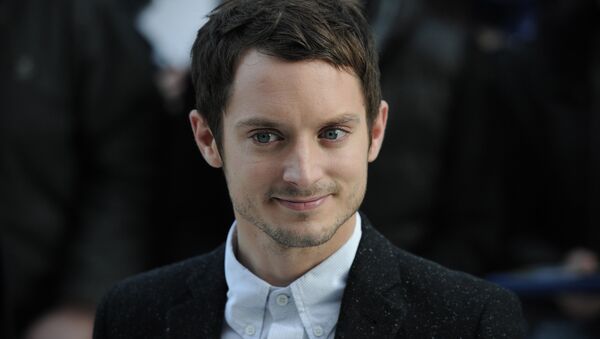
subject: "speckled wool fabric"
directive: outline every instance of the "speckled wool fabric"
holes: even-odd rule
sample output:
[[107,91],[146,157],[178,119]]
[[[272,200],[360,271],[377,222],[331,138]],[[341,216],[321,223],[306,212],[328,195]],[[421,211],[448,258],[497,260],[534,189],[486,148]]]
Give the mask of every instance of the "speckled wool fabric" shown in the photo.
[[[361,214],[363,235],[349,275],[336,330],[336,338],[524,338],[525,327],[518,299],[511,293],[497,286],[465,274],[450,270],[396,248],[372,227],[365,216]],[[97,312],[94,338],[219,338],[223,324],[227,288],[224,275],[224,246],[213,252],[131,278],[116,285],[105,297]]]

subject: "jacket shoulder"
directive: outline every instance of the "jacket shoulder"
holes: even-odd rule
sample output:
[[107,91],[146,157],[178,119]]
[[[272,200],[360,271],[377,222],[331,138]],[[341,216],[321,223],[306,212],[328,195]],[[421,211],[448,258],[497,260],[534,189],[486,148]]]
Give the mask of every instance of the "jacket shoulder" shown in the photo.
[[[367,219],[363,217],[363,236],[349,278],[350,295],[346,298],[348,307],[361,307],[354,300],[376,300],[368,305],[373,309],[363,315],[368,317],[369,313],[379,308],[379,303],[388,303],[387,310],[394,310],[394,319],[383,319],[384,324],[400,325],[402,334],[407,337],[497,337],[520,338],[525,336],[525,325],[519,300],[513,293],[489,282],[465,273],[449,269],[431,261],[411,254],[395,246],[382,235],[374,229]],[[381,319],[374,319],[381,324]],[[381,297],[370,297],[374,294]],[[354,317],[352,321],[358,320]]]
[[[205,254],[144,272],[125,279],[112,287],[107,296],[114,296],[118,295],[122,296],[126,299],[138,300],[140,298],[154,297],[152,300],[165,301],[165,298],[176,297],[176,293],[164,293],[184,290],[186,286],[186,282],[189,276],[194,273],[203,270],[211,259],[211,254]],[[156,296],[161,296],[157,299]]]
[[97,310],[94,328],[94,338],[148,338],[155,337],[157,333],[162,333],[167,326],[167,313],[174,307],[190,299],[193,294],[194,277],[210,277],[214,280],[218,280],[218,268],[223,268],[224,245],[212,252],[162,267],[130,277],[116,284],[106,293]]
[[460,328],[462,333],[455,333],[460,336],[471,332],[474,336],[490,337],[502,337],[519,338],[524,337],[525,324],[519,299],[511,292],[499,286],[484,280],[462,272],[452,270],[430,261],[410,254],[400,249],[396,249],[400,274],[405,291],[405,299],[416,312],[410,312],[408,316],[422,324],[432,321],[429,328],[446,327],[444,331]]

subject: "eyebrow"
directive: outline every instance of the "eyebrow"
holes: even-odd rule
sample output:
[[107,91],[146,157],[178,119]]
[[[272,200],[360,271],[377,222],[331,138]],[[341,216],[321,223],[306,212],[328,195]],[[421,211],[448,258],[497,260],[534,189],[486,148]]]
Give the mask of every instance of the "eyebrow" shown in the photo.
[[328,121],[323,124],[324,126],[335,125],[350,123],[359,123],[360,121],[360,117],[358,114],[350,113],[345,113],[332,119]]
[[236,123],[235,127],[238,128],[259,127],[264,128],[275,128],[279,126],[280,124],[268,119],[262,118],[249,118],[243,120]]
[[[250,127],[259,128],[277,128],[281,126],[281,124],[272,120],[264,118],[253,117],[237,122],[235,126],[237,128],[252,128]],[[344,113],[322,124],[324,126],[336,125],[348,123],[356,123],[360,122],[360,118],[358,114],[350,113]]]

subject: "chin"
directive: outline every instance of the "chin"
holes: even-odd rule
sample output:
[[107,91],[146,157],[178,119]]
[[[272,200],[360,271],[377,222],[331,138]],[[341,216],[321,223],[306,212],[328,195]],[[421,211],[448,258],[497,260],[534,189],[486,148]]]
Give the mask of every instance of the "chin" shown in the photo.
[[344,223],[345,220],[341,222],[333,218],[319,218],[318,215],[303,215],[306,219],[294,222],[287,225],[279,223],[279,227],[274,227],[269,234],[276,242],[287,247],[315,247],[326,243],[333,238],[339,229]]
[[280,245],[285,247],[292,248],[301,248],[316,247],[324,244],[328,242],[333,236],[336,232],[323,232],[316,234],[308,232],[289,232],[278,230],[279,231],[272,232],[269,235],[272,239]]

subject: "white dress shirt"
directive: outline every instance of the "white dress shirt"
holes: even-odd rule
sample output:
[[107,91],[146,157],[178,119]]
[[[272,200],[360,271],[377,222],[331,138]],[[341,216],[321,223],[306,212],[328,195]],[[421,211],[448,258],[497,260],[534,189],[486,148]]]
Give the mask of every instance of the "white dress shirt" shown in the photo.
[[231,226],[226,242],[225,259],[225,276],[228,287],[227,300],[225,311],[225,319],[222,332],[222,338],[227,339],[285,339],[324,339],[334,338],[335,330],[340,311],[341,302],[348,274],[358,248],[362,232],[360,215],[356,212],[356,223],[351,237],[342,247],[322,262],[286,287],[278,287],[272,286],[255,275],[243,266],[235,256],[233,248],[236,223]]

